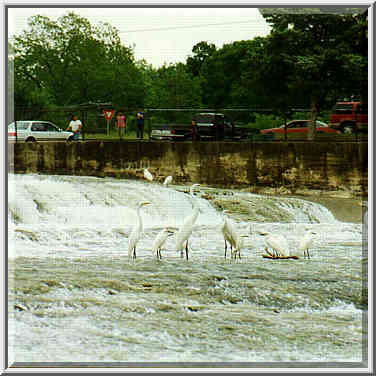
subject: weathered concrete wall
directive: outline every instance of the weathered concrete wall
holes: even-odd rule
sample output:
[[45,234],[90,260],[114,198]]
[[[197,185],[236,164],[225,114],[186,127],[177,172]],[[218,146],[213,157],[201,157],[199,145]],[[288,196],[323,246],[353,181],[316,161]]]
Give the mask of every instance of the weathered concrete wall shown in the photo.
[[367,193],[368,177],[368,144],[351,142],[271,142],[267,143],[203,142],[192,143],[188,142],[177,143],[161,142],[99,142],[63,143],[20,143],[9,145],[9,170],[18,173],[33,173],[99,176],[110,176],[122,178],[143,178],[143,168],[148,167],[158,180],[172,174],[176,183],[195,182],[216,186],[233,187],[285,187],[293,192],[299,188],[327,190],[348,190],[361,195]]

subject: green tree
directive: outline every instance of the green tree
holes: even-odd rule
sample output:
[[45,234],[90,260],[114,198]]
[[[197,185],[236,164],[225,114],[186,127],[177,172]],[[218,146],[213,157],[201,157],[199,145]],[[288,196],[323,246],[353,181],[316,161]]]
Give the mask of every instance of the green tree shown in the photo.
[[216,50],[216,46],[205,41],[201,41],[195,45],[192,49],[193,55],[188,57],[186,63],[188,71],[195,77],[200,75],[201,68],[207,58],[208,58],[214,54]]
[[88,20],[73,13],[69,13],[54,21],[44,16],[34,16],[29,19],[28,28],[14,39],[14,55],[15,72],[19,90],[15,93],[22,93],[22,89],[30,90],[27,99],[33,91],[45,92],[44,96],[54,105],[78,104],[90,101],[111,101],[116,105],[131,106],[140,101],[143,95],[143,89],[142,76],[135,64],[132,49],[121,44],[117,30],[107,23],[103,23],[98,26],[92,26]]
[[171,64],[168,66],[165,65],[156,71],[156,78],[154,84],[158,100],[157,107],[164,108],[181,108],[200,107],[201,103],[201,92],[199,80],[198,78],[194,78],[186,69],[185,65],[181,62],[176,64]]
[[219,108],[231,107],[248,106],[250,101],[255,101],[258,99],[253,96],[253,90],[242,82],[241,77],[245,69],[249,70],[247,64],[250,62],[252,54],[258,54],[257,50],[260,48],[261,38],[255,40],[243,41],[237,41],[223,46],[206,59],[202,65],[200,73],[201,84],[203,89],[203,102],[210,107]]
[[364,39],[365,35],[364,30],[367,24],[363,14],[347,12],[343,13],[328,14],[317,11],[304,12],[291,10],[287,13],[269,9],[262,10],[263,15],[272,26],[272,33],[268,39],[269,47],[267,51],[268,56],[279,64],[283,64],[286,70],[286,80],[289,91],[284,95],[291,95],[296,92],[303,98],[310,103],[311,110],[312,126],[308,135],[309,140],[315,137],[315,127],[317,115],[321,108],[329,98],[333,98],[333,94],[351,90],[353,95],[361,95],[362,85],[358,82],[364,82],[364,75],[366,71],[366,55]]

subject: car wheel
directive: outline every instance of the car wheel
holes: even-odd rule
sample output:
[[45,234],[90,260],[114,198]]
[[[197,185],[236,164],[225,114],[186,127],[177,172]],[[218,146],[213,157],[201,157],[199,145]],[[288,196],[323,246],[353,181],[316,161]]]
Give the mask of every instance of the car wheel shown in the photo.
[[73,140],[73,136],[70,136],[67,140],[67,142],[72,142]]
[[341,132],[344,134],[353,134],[355,132],[355,128],[353,124],[351,123],[346,123],[341,126]]
[[25,142],[36,142],[35,138],[34,137],[30,137],[26,139]]

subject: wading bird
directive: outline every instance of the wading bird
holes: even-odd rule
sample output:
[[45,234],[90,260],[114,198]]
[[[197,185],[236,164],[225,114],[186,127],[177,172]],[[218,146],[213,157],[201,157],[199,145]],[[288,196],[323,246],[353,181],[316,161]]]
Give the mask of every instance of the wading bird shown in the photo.
[[172,180],[173,180],[172,176],[167,176],[163,183],[163,185],[169,186],[167,185],[171,184]]
[[235,224],[228,218],[224,215],[229,212],[227,210],[223,211],[223,225],[221,229],[222,232],[224,237],[225,245],[225,259],[227,255],[227,242],[229,242],[231,251],[231,258],[236,258],[237,255],[241,258],[240,252],[243,245],[242,239],[235,229]]
[[149,181],[153,181],[153,176],[146,167],[144,170],[144,178],[148,180]]
[[[267,232],[262,231],[264,232],[259,232],[260,235],[266,235],[265,242],[266,246],[265,251],[270,255],[274,257],[286,256],[290,256],[290,253],[288,243],[286,239],[283,235],[274,234],[270,234]],[[268,252],[268,248],[272,248],[272,253]]]
[[184,245],[185,243],[186,258],[188,261],[188,240],[193,231],[193,227],[197,219],[199,212],[199,208],[195,200],[194,193],[193,193],[195,188],[201,184],[193,184],[190,189],[190,194],[192,198],[193,206],[193,213],[185,219],[183,224],[179,230],[176,237],[176,250],[181,252],[181,257],[183,257],[183,253]]
[[231,253],[231,257],[235,258],[236,259],[238,255],[239,260],[241,257],[241,251],[243,247],[243,240],[239,233],[234,229],[234,233],[233,236],[234,242],[233,246],[234,248],[232,252]]
[[173,235],[175,231],[172,229],[168,227],[167,227],[160,231],[154,241],[152,249],[153,253],[155,252],[156,254],[157,259],[162,259],[161,253],[161,249],[163,245],[169,236]]
[[224,256],[226,259],[227,253],[227,241],[230,245],[231,253],[232,255],[232,251],[233,245],[232,247],[233,241],[231,234],[231,230],[229,229],[229,225],[227,217],[224,215],[228,212],[227,211],[223,211],[223,221],[221,229],[224,239],[224,249],[225,251]]
[[131,257],[136,258],[136,246],[142,235],[143,229],[143,225],[140,210],[143,206],[151,204],[152,203],[145,201],[141,201],[143,202],[139,202],[137,209],[138,222],[131,232],[129,239],[128,254],[129,258]]
[[313,235],[315,235],[317,233],[311,230],[307,230],[303,238],[300,240],[298,249],[304,253],[304,258],[307,256],[309,259],[310,257],[308,250],[312,245],[313,241]]

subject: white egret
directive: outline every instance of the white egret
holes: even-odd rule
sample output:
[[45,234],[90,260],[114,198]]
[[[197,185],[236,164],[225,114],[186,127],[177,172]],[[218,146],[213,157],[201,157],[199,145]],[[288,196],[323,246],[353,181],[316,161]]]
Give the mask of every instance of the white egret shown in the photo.
[[269,254],[268,248],[272,248],[272,256],[274,257],[285,256],[290,256],[290,253],[288,244],[287,239],[282,235],[274,234],[270,234],[267,232],[263,231],[258,233],[261,235],[266,236],[265,241],[266,246],[265,251]]
[[169,186],[167,185],[171,184],[172,180],[173,180],[172,176],[167,176],[163,183],[163,185]]
[[227,253],[227,242],[229,242],[231,251],[231,255],[232,253],[232,248],[233,240],[230,232],[227,218],[224,215],[223,220],[223,221],[221,229],[224,239],[225,251],[224,256],[226,259]]
[[201,184],[193,184],[190,189],[190,194],[192,198],[193,206],[193,213],[189,216],[187,216],[179,230],[176,237],[176,250],[181,252],[181,257],[183,257],[183,253],[184,245],[185,243],[186,257],[188,261],[188,240],[193,231],[193,227],[197,219],[199,212],[199,207],[195,201],[194,192],[195,187],[199,186]]
[[313,240],[313,235],[315,235],[317,233],[311,230],[307,230],[305,234],[301,240],[300,240],[298,249],[304,253],[304,258],[307,256],[309,259],[310,257],[308,249],[312,246]]
[[241,258],[241,251],[243,247],[243,239],[240,235],[235,229],[235,227],[232,228],[233,238],[234,243],[233,245],[234,249],[230,255],[236,259],[237,254],[239,259]]
[[141,201],[143,202],[139,202],[137,209],[138,222],[132,231],[129,238],[128,255],[130,257],[136,258],[136,246],[142,235],[143,231],[143,225],[140,210],[143,206],[151,204],[152,203],[145,201]]
[[240,259],[241,258],[240,253],[243,244],[242,240],[240,236],[235,229],[235,224],[228,218],[224,215],[229,212],[226,210],[224,211],[223,212],[224,216],[223,217],[223,224],[221,229],[224,237],[225,245],[225,259],[227,255],[227,242],[230,242],[231,256],[236,258],[237,253]]
[[175,231],[172,229],[168,227],[167,227],[160,231],[155,239],[153,244],[152,251],[156,253],[157,260],[162,258],[161,253],[161,249],[163,245],[169,236],[173,235]]
[[149,181],[153,181],[153,176],[146,167],[144,170],[144,178],[148,180]]

